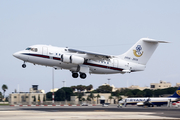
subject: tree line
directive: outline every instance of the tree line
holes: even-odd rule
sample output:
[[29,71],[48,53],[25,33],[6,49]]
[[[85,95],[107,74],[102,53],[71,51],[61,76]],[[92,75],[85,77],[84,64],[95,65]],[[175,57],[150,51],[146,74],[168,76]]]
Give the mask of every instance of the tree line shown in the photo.
[[[57,101],[66,101],[64,100],[70,101],[70,96],[78,96],[76,97],[80,100],[78,101],[85,101],[84,97],[83,99],[84,92],[81,91],[84,91],[86,89],[88,94],[89,93],[91,94],[87,97],[87,101],[91,101],[95,99],[93,98],[100,98],[99,94],[96,95],[98,96],[94,96],[94,93],[111,93],[111,96],[109,96],[109,99],[111,99],[115,98],[119,100],[122,99],[121,96],[122,95],[130,97],[160,97],[164,94],[173,94],[177,89],[177,87],[173,87],[162,89],[150,90],[152,89],[143,89],[145,90],[134,89],[134,90],[126,88],[118,90],[117,90],[114,92],[112,92],[112,87],[108,85],[104,85],[100,86],[96,89],[92,91],[89,91],[94,87],[91,85],[87,86],[81,85],[76,85],[78,86],[64,87],[59,89],[55,92],[55,96],[54,100]],[[46,95],[46,100],[52,100],[52,92],[48,92]],[[78,91],[74,93],[75,90],[77,90]],[[116,97],[113,97],[114,96]]]
[[83,85],[72,86],[70,87],[73,91],[78,90],[76,91],[81,92],[87,90],[88,93],[93,87],[91,84],[87,86]]

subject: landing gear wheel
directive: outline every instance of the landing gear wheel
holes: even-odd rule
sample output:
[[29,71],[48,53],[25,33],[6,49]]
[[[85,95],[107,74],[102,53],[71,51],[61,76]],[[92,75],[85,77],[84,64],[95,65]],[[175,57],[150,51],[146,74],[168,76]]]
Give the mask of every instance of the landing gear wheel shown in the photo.
[[78,73],[72,73],[72,77],[75,78],[77,78],[79,76]]
[[26,64],[23,64],[22,67],[25,68],[26,68]]
[[86,74],[85,73],[81,73],[80,76],[80,78],[85,79],[86,78]]

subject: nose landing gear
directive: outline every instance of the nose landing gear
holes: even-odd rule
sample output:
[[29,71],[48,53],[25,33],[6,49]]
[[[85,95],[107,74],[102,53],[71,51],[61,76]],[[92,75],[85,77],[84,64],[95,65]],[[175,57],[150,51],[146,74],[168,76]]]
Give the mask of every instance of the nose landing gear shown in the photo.
[[23,65],[22,63],[22,68],[26,68],[26,66],[25,61]]

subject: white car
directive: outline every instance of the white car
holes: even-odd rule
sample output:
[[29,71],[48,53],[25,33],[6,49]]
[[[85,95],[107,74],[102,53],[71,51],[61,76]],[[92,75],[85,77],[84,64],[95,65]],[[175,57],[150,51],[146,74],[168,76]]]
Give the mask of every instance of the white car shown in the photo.
[[88,103],[82,103],[81,106],[88,106]]
[[109,105],[109,103],[105,103],[101,105],[104,107],[108,107]]

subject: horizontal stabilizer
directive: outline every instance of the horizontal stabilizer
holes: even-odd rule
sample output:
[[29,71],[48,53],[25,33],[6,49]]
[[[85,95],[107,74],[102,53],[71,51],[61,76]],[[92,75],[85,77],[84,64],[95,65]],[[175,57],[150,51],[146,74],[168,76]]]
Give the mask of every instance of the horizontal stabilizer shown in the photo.
[[170,43],[166,41],[159,41],[152,39],[147,39],[142,41],[148,42],[161,43]]

